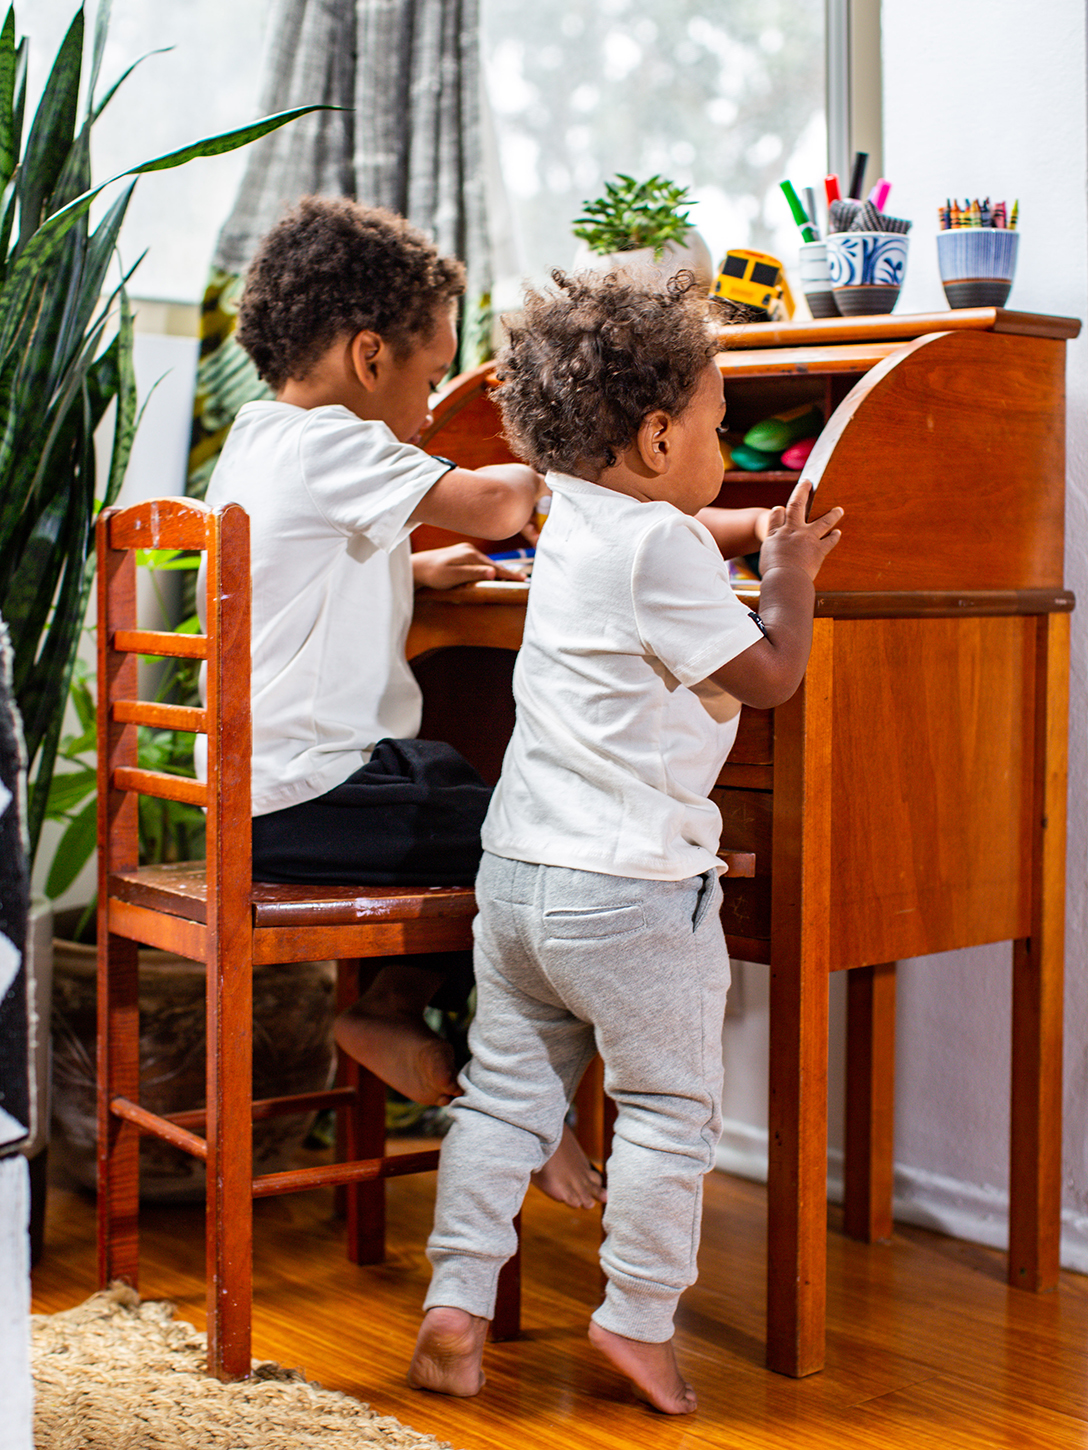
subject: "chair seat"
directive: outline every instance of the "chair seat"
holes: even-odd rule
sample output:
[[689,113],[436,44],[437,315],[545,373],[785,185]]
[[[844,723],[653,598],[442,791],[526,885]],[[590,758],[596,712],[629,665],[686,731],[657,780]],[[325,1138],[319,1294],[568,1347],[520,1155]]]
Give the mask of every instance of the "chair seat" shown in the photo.
[[[374,925],[383,922],[471,918],[477,910],[472,886],[310,886],[253,882],[251,893],[255,927]],[[109,896],[115,899],[203,924],[206,920],[207,887],[204,860],[144,867],[132,872],[110,874],[108,881]]]

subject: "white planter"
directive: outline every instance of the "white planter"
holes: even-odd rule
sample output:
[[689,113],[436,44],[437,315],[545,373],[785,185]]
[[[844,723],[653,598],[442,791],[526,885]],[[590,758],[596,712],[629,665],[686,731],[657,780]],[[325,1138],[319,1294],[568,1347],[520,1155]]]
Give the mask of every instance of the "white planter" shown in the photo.
[[705,241],[697,231],[690,230],[683,244],[667,243],[659,260],[655,260],[653,249],[649,248],[606,254],[591,251],[585,242],[580,243],[571,266],[572,272],[615,272],[648,285],[660,285],[684,268],[692,271],[700,285],[710,289],[714,280],[713,258]]

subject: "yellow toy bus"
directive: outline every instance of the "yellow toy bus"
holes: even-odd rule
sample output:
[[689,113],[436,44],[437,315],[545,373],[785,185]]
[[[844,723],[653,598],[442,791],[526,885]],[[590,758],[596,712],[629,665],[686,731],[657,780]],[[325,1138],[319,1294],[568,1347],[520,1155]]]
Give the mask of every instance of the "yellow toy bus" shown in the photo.
[[767,312],[772,320],[787,320],[793,316],[794,304],[782,262],[769,254],[747,249],[731,249],[724,257],[711,295],[718,298],[763,309]]

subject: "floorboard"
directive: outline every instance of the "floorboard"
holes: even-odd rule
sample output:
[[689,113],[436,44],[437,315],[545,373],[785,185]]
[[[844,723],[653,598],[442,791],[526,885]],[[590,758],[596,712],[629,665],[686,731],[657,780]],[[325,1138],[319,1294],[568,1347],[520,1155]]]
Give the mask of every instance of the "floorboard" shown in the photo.
[[[725,1446],[745,1450],[846,1450],[877,1446],[892,1450],[1088,1450],[1088,1278],[1065,1273],[1058,1293],[1036,1296],[1004,1286],[1003,1255],[917,1229],[899,1228],[891,1244],[863,1245],[842,1237],[838,1210],[830,1211],[828,1366],[822,1374],[794,1382],[763,1369],[765,1189],[748,1182],[712,1173],[707,1186],[700,1282],[683,1299],[678,1320],[678,1355],[700,1398],[699,1413],[676,1421],[657,1415],[633,1398],[621,1377],[589,1350],[584,1329],[598,1292],[596,1219],[531,1194],[525,1209],[524,1338],[487,1348],[485,1390],[472,1401],[455,1401],[410,1390],[404,1380],[429,1271],[423,1252],[433,1201],[433,1177],[402,1178],[389,1182],[390,1254],[383,1266],[355,1267],[343,1258],[343,1230],[327,1190],[257,1203],[254,1354],[299,1368],[326,1387],[343,1390],[462,1450],[693,1450]],[[198,1206],[144,1209],[141,1292],[174,1300],[182,1317],[204,1328],[202,1211]],[[89,1195],[54,1184],[50,1194],[45,1253],[34,1274],[34,1310],[49,1313],[76,1304],[94,1290],[94,1203]]]

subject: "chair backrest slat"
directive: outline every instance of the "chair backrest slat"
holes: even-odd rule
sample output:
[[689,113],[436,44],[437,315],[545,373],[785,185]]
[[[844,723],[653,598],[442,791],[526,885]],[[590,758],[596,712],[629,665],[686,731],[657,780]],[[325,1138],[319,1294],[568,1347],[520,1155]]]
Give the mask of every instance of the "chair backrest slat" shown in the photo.
[[208,790],[204,782],[163,772],[120,766],[113,771],[114,786],[118,789],[204,807],[208,799]]
[[199,635],[164,633],[155,631],[118,629],[114,631],[112,647],[115,651],[154,656],[203,659],[207,659],[207,641],[205,636]]
[[199,708],[139,700],[135,701],[118,701],[113,704],[112,717],[115,721],[147,726],[156,729],[177,730],[195,733],[207,733],[207,712]]

